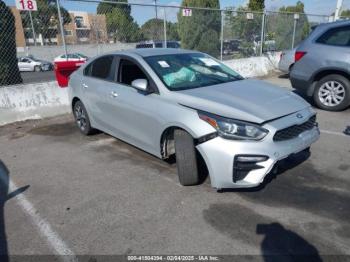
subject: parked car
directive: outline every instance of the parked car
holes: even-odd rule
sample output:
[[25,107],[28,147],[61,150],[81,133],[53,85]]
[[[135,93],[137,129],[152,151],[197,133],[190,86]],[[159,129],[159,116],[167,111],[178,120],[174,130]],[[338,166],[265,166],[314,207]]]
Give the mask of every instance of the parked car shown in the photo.
[[[276,41],[274,40],[264,40],[263,45],[263,52],[272,52],[276,51]],[[261,42],[261,37],[260,35],[256,35],[254,38],[253,43],[253,47],[255,55],[258,55],[260,50]]]
[[59,56],[54,59],[54,62],[67,61],[87,61],[89,58],[86,56],[82,54],[78,53],[73,53],[71,54],[67,54],[67,56],[64,54],[63,54]]
[[178,49],[136,49],[102,55],[83,65],[71,75],[70,82],[69,95],[76,124],[84,135],[91,135],[95,129],[101,130],[165,160],[175,153],[179,180],[182,185],[195,185],[199,183],[201,175],[198,160],[202,158],[209,172],[212,186],[216,188],[251,187],[259,185],[276,164],[290,155],[308,149],[319,137],[315,113],[309,104],[299,96],[285,89],[274,86],[263,81],[244,78],[217,60],[203,53]]
[[18,60],[18,67],[20,72],[30,71],[33,72],[48,71],[53,70],[53,64],[47,61],[42,60],[34,58],[33,56],[28,56],[24,57],[19,57]]
[[234,53],[240,51],[240,45],[242,41],[238,39],[228,39],[223,42],[223,54],[225,55],[229,55]]
[[[164,43],[164,41],[147,41],[145,42],[137,43],[136,48],[165,48]],[[167,41],[167,48],[180,48],[180,46],[179,42],[175,41]]]
[[302,42],[297,49],[295,55],[295,62],[290,75],[292,86],[306,94],[307,96],[312,97],[317,106],[323,109],[331,111],[338,111],[346,109],[350,104],[350,20],[321,24],[314,29],[307,39]]
[[280,60],[278,66],[279,70],[284,73],[287,74],[289,74],[294,64],[295,58],[295,53],[296,49],[292,49],[290,50],[285,50],[281,52]]

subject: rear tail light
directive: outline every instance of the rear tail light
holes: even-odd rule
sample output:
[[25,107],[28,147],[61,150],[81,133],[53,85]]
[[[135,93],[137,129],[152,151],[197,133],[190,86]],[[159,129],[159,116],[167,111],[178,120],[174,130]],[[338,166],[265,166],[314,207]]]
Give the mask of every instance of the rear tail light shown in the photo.
[[295,53],[295,62],[299,61],[299,60],[307,53],[302,51],[298,51],[296,52]]

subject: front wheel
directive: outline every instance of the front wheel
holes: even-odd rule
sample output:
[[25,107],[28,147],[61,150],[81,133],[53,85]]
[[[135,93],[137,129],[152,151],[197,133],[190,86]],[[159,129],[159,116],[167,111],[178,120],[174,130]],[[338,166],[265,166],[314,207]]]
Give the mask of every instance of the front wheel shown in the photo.
[[349,106],[350,102],[350,83],[348,79],[341,75],[336,74],[332,74],[324,77],[316,84],[315,90],[313,96],[315,102],[318,107],[325,110],[332,111],[340,111],[345,109]]
[[183,130],[178,129],[174,131],[175,146],[176,162],[179,179],[180,184],[184,186],[190,186],[199,184],[200,179],[198,169],[196,152],[193,138],[190,134]]
[[41,67],[39,66],[35,66],[34,69],[35,72],[40,72],[41,71]]
[[91,126],[90,120],[86,110],[85,107],[81,101],[77,101],[74,105],[73,108],[73,112],[75,120],[76,123],[80,131],[85,135],[90,135],[94,133],[94,129]]

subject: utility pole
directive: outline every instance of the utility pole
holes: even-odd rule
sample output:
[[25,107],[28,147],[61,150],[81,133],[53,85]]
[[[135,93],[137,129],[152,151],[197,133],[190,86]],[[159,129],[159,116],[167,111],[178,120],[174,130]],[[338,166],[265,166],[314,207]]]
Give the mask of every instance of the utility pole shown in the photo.
[[339,20],[339,19],[341,15],[341,10],[343,2],[343,0],[337,0],[337,3],[334,17],[334,21]]
[[164,6],[164,20],[163,18],[164,26],[164,47],[167,48],[167,35],[166,22],[167,24],[166,15],[166,9]]
[[67,49],[65,41],[64,29],[63,24],[63,19],[61,15],[60,4],[59,5],[59,0],[56,0],[56,2],[58,14],[59,21],[61,34],[62,41],[63,47],[64,45],[64,50],[67,61],[68,60],[67,53]]
[[31,10],[29,10],[29,14],[31,25],[32,32],[34,41],[34,46],[36,46],[36,35],[33,22]]
[[157,10],[157,0],[154,0],[155,6],[155,11],[156,19],[158,19]]

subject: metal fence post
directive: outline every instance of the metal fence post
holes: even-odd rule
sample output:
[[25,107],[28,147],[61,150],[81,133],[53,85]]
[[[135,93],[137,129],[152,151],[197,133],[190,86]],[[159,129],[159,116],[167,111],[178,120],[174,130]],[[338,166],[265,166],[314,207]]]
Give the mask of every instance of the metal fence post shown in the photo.
[[221,11],[221,30],[220,45],[220,59],[222,62],[223,58],[223,43],[224,39],[223,41],[224,35],[223,37],[224,29],[224,13],[225,12]]
[[261,32],[260,47],[260,56],[262,56],[263,52],[264,41],[265,31],[265,10],[262,14],[262,19]]
[[296,31],[297,21],[299,18],[299,14],[294,14],[294,19],[293,32],[292,45],[292,49],[294,49],[295,41]]
[[56,0],[57,7],[58,13],[58,15],[60,27],[62,41],[63,47],[64,45],[64,50],[66,57],[66,59],[68,59],[67,54],[67,49],[65,41],[65,37],[63,23],[63,19],[62,19],[60,7],[59,0]]
[[33,23],[32,14],[31,15],[31,10],[29,10],[29,15],[31,24],[32,34],[33,34],[34,46],[36,46],[36,35]]
[[164,47],[167,48],[167,35],[166,22],[167,24],[166,17],[166,9],[164,6],[164,20],[163,18],[164,24]]

